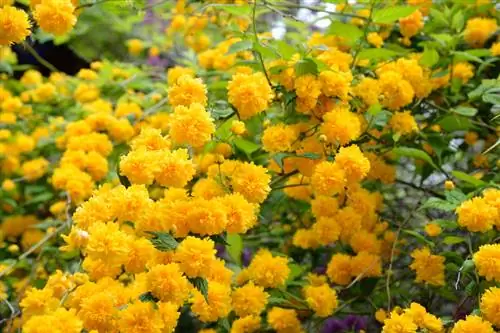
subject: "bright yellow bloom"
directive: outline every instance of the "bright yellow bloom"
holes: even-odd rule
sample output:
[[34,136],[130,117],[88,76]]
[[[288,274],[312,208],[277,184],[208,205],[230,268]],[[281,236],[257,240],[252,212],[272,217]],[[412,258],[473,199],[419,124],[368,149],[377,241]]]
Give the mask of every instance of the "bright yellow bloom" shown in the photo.
[[57,36],[63,35],[71,31],[73,27],[76,23],[77,19],[74,13],[75,8],[70,0],[42,0],[40,4],[36,5],[33,14],[35,19],[40,27],[45,31],[53,34]]
[[418,328],[416,324],[412,320],[411,316],[404,314],[399,314],[392,312],[389,318],[384,320],[384,325],[381,333],[416,333]]
[[30,33],[30,24],[28,16],[26,12],[8,5],[0,8],[0,45],[10,45],[14,43],[19,43],[25,40]]
[[190,236],[184,239],[179,245],[175,251],[174,260],[178,262],[183,272],[189,277],[205,276],[206,270],[215,259],[215,253],[214,242],[209,239],[202,239]]
[[351,281],[352,259],[349,255],[338,253],[333,255],[327,267],[327,275],[330,280],[334,283],[342,285],[347,285]]
[[466,26],[464,33],[464,38],[467,43],[473,47],[477,48],[482,47],[487,40],[497,29],[497,24],[496,19],[492,18],[488,18],[476,17],[468,20]]
[[48,169],[49,163],[46,159],[42,158],[38,158],[33,160],[23,163],[21,167],[23,176],[26,180],[31,182],[36,180],[42,177],[46,173]]
[[346,145],[351,141],[357,139],[361,133],[361,124],[358,117],[353,113],[348,110],[348,108],[340,106],[325,114],[323,118],[324,122],[320,128],[321,133],[326,136],[327,142],[335,144]]
[[484,232],[491,230],[498,216],[498,209],[488,204],[484,198],[479,197],[475,197],[471,199],[463,202],[456,210],[458,217],[458,224],[463,227],[472,232]]
[[279,125],[270,126],[265,129],[262,136],[262,143],[264,150],[275,153],[278,152],[286,152],[291,150],[293,145],[297,139],[298,134],[293,127],[282,124],[277,124]]
[[333,314],[338,305],[336,291],[328,286],[326,283],[319,286],[313,286],[309,285],[303,288],[304,297],[310,307],[314,310],[316,315],[320,317],[327,317]]
[[377,33],[375,32],[368,33],[367,40],[369,43],[377,48],[379,48],[383,45],[384,41],[382,37]]
[[265,309],[266,304],[269,297],[269,294],[265,292],[263,287],[256,286],[251,282],[243,286],[234,290],[232,294],[232,301],[233,309],[238,317],[243,317],[251,315],[259,316],[261,312]]
[[195,315],[197,315],[202,322],[213,322],[228,315],[231,310],[231,298],[230,293],[231,291],[230,286],[213,281],[208,281],[208,302],[206,301],[204,296],[196,289],[194,291],[194,296],[193,296],[191,309]]
[[239,115],[243,120],[248,119],[257,114],[258,114],[267,109],[274,96],[273,92],[266,79],[263,73],[248,74],[234,74],[228,85],[228,100],[237,110]]
[[169,134],[175,144],[186,144],[195,147],[200,147],[210,141],[212,135],[215,131],[215,126],[213,120],[210,115],[200,103],[193,103],[188,107],[181,105],[177,106],[172,114]]
[[401,112],[395,112],[391,118],[389,122],[389,126],[390,126],[394,133],[401,135],[408,135],[415,132],[418,132],[418,126],[415,120],[410,111],[405,111]]
[[323,161],[317,165],[314,169],[313,174],[311,178],[311,184],[316,195],[322,195],[331,196],[338,193],[343,192],[347,180],[346,178],[346,174],[342,168],[338,164],[333,162]]
[[119,312],[119,319],[117,320],[117,324],[120,329],[120,332],[127,333],[135,333],[139,332],[144,333],[153,333],[160,332],[165,327],[159,311],[156,311],[154,305],[150,302],[145,302],[137,301],[136,303],[130,304],[123,310]]
[[261,249],[253,258],[248,268],[250,279],[258,285],[268,288],[274,288],[283,286],[290,272],[290,268],[288,266],[288,259],[285,257],[273,257],[269,250]]
[[485,291],[481,298],[480,309],[485,318],[494,325],[500,327],[500,288],[495,287],[491,287]]
[[261,318],[257,316],[247,316],[235,320],[232,325],[230,333],[251,333],[256,332],[260,329],[261,323]]
[[344,171],[346,178],[348,182],[358,182],[365,178],[368,173],[370,169],[370,164],[369,160],[365,157],[357,145],[352,145],[348,147],[341,147],[339,151],[335,157],[335,163]]
[[421,282],[428,283],[435,286],[440,286],[444,285],[444,272],[445,268],[444,264],[445,258],[442,256],[436,255],[432,255],[428,248],[424,248],[420,249],[417,249],[412,252],[411,256],[414,260],[410,267],[412,270],[416,271],[417,276],[416,278],[416,282]]
[[190,286],[189,282],[182,272],[178,264],[171,263],[166,265],[159,265],[153,266],[147,274],[147,284],[153,295],[164,302],[170,302],[180,307],[189,296]]
[[474,254],[473,258],[477,271],[479,275],[484,277],[488,281],[494,280],[496,281],[500,281],[500,244],[487,244],[479,247],[479,250]]
[[452,74],[452,78],[457,78],[461,80],[464,84],[468,82],[473,76],[474,78],[474,66],[471,64],[467,62],[459,62],[453,65]]
[[441,234],[442,230],[439,224],[435,223],[429,223],[425,225],[425,233],[431,237],[435,237]]
[[296,333],[303,332],[296,311],[292,309],[285,309],[277,307],[272,307],[268,313],[267,319],[270,326],[278,333]]
[[202,80],[198,78],[194,78],[189,75],[183,75],[177,79],[176,84],[172,85],[168,90],[168,95],[169,103],[173,106],[177,106],[182,105],[188,107],[194,103],[198,103],[202,105],[202,106],[206,106],[207,102],[207,89]]
[[495,331],[492,326],[488,321],[484,321],[481,317],[474,315],[468,315],[465,320],[459,320],[453,327],[450,333],[494,333]]

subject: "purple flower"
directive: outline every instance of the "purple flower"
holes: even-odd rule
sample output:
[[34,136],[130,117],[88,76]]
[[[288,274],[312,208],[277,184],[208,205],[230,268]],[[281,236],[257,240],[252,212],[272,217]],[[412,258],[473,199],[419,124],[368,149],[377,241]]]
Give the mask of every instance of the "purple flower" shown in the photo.
[[325,321],[325,322],[323,326],[322,333],[339,333],[343,332],[348,329],[348,326],[343,321],[339,319],[330,318]]
[[242,252],[241,258],[243,266],[246,267],[249,265],[251,260],[253,256],[252,251],[248,248],[244,248],[244,249]]
[[215,246],[216,251],[216,256],[220,258],[224,258],[226,254],[226,249],[224,245],[219,243],[216,243]]
[[366,329],[367,325],[367,318],[363,316],[349,315],[343,320],[348,328],[352,330],[357,331],[364,329]]

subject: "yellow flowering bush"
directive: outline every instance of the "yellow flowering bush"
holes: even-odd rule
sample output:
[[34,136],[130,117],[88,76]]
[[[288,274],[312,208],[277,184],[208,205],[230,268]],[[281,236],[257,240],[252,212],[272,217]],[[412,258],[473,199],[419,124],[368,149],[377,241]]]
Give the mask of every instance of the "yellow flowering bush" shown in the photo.
[[[0,330],[8,332],[225,333],[277,332],[492,333],[500,329],[500,197],[498,152],[500,127],[498,9],[489,1],[430,1],[426,0],[289,2],[256,0],[204,1],[130,1],[41,0],[0,2]],[[73,51],[80,60],[54,62],[44,47],[57,47]]]

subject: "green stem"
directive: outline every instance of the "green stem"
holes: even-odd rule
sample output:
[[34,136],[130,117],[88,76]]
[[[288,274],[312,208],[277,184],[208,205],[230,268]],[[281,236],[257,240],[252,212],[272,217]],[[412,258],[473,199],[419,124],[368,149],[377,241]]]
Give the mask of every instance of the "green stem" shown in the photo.
[[35,49],[30,45],[26,42],[24,42],[23,45],[30,54],[41,64],[52,72],[59,72],[59,71],[56,67],[39,55]]

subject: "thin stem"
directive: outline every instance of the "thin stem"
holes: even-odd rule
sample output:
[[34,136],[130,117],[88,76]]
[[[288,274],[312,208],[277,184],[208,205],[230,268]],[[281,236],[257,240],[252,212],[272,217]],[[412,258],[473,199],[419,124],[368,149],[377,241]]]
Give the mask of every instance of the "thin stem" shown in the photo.
[[37,51],[29,44],[27,42],[23,42],[23,45],[30,54],[41,64],[52,72],[59,72],[59,71],[56,67],[39,55]]
[[[252,20],[253,30],[255,41],[256,44],[261,45],[257,34],[256,21],[256,12],[257,4],[258,0],[254,0],[254,4],[252,12]],[[254,50],[260,63],[265,76],[268,83],[271,88],[273,87],[273,86],[265,68],[264,61],[262,55],[258,50]]]

